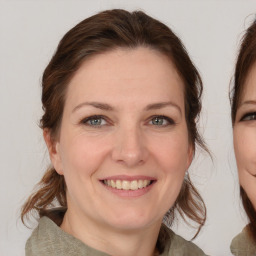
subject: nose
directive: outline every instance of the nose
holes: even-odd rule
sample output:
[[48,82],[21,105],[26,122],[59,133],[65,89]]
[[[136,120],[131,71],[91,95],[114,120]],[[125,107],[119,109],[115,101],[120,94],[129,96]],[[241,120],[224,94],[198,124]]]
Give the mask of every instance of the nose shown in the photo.
[[132,167],[143,164],[146,160],[148,156],[148,152],[146,142],[146,140],[143,135],[139,128],[140,127],[134,127],[132,128],[120,129],[116,133],[116,135],[114,139],[114,146],[112,152],[112,158],[114,161],[124,165],[129,168]]

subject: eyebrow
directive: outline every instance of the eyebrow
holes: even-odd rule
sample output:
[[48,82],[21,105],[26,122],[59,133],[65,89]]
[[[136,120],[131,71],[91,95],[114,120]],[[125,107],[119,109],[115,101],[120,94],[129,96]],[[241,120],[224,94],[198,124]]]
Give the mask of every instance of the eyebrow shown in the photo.
[[108,104],[96,102],[84,102],[82,103],[77,105],[72,111],[73,112],[74,112],[79,109],[85,106],[90,106],[103,110],[109,111],[113,111],[114,109],[113,107]]
[[[78,104],[72,111],[72,113],[85,106],[91,106],[102,110],[109,111],[114,111],[115,109],[114,107],[110,105],[105,103],[95,102],[85,102]],[[144,108],[145,111],[161,109],[169,106],[174,107],[181,113],[182,113],[181,109],[178,105],[173,102],[159,102],[161,103],[156,103],[150,104]],[[256,102],[255,103],[256,105]]]
[[249,100],[242,102],[240,106],[240,107],[246,105],[256,105],[256,101],[254,100]]
[[148,105],[145,109],[146,111],[151,110],[155,110],[164,108],[169,106],[174,107],[177,109],[178,109],[179,112],[182,113],[181,109],[176,103],[172,102],[161,102],[159,103],[155,103]]

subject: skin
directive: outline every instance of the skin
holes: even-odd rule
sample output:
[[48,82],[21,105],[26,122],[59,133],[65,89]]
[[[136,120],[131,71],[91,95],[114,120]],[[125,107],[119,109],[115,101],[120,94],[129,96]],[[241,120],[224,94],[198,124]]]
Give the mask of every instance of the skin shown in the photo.
[[[187,127],[185,118],[184,95],[184,85],[174,66],[170,60],[159,52],[146,48],[141,47],[134,49],[118,49],[98,55],[86,60],[74,76],[69,84],[59,136],[54,142],[50,138],[50,131],[45,130],[44,135],[49,151],[52,162],[57,172],[65,177],[67,188],[67,195],[68,209],[64,218],[61,228],[79,239],[88,245],[111,255],[153,255],[163,216],[174,203],[181,188],[185,173],[191,163],[193,154],[193,147],[189,144]],[[121,175],[125,179],[133,179],[142,176],[155,181],[147,189],[123,194],[121,190],[115,192],[101,182],[102,180]],[[96,118],[99,125],[92,124],[88,117],[100,114],[103,118]],[[159,126],[155,121],[154,116],[158,116]]]
[[239,179],[241,185],[244,189],[255,209],[256,209],[256,157],[256,115],[256,65],[254,64],[249,73],[248,73],[240,103],[237,110],[236,118],[234,126],[234,145],[237,164],[238,167]]

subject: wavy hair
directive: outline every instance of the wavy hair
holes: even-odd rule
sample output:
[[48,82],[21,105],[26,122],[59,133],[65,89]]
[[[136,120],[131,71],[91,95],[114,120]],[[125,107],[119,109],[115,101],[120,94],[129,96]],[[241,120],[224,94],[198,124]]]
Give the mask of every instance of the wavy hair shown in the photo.
[[[196,68],[189,57],[187,51],[178,37],[164,24],[140,11],[129,12],[121,9],[114,9],[101,12],[82,21],[64,35],[58,46],[56,51],[44,72],[42,80],[42,102],[44,113],[41,120],[41,129],[49,128],[53,141],[58,134],[60,127],[68,84],[83,62],[89,57],[112,50],[116,48],[127,48],[131,49],[139,47],[147,47],[159,51],[170,59],[175,66],[184,84],[185,113],[187,126],[188,130],[189,140],[195,151],[195,144],[208,151],[204,142],[197,129],[197,123],[201,109],[201,96],[203,88],[201,78]],[[59,175],[52,166],[46,172],[36,189],[23,206],[21,216],[23,223],[25,216],[34,211],[40,216],[48,215],[48,209],[52,207],[54,202],[67,209],[65,178]],[[198,232],[206,220],[206,210],[204,202],[188,177],[184,182],[182,188],[174,206],[166,215],[166,219],[172,222],[176,209],[185,220],[184,215],[199,224]]]
[[[256,62],[256,21],[254,21],[245,32],[245,33],[242,39],[239,51],[235,68],[234,79],[234,84],[232,90],[230,91],[231,109],[231,113],[232,125],[234,126],[237,110],[239,106],[244,89],[245,83],[248,75],[252,67]],[[243,205],[248,217],[250,222],[247,227],[248,232],[253,238],[256,242],[256,212],[254,208],[245,191],[241,185],[240,187],[240,193]]]

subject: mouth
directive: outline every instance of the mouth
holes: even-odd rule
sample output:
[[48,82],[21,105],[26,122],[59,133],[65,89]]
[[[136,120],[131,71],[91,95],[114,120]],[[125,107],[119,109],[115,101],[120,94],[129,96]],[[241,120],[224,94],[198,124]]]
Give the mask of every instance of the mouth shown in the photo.
[[109,179],[105,180],[101,180],[102,183],[107,186],[114,189],[121,190],[133,190],[131,191],[140,190],[146,188],[155,182],[157,181],[153,180],[145,180],[147,179],[141,180],[143,179],[135,180],[131,180],[133,181],[127,180],[116,180]]

